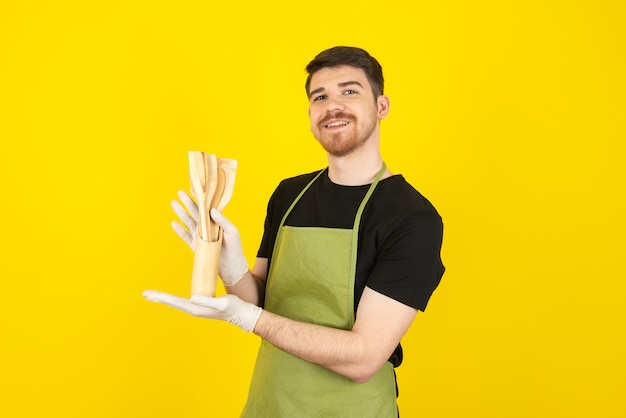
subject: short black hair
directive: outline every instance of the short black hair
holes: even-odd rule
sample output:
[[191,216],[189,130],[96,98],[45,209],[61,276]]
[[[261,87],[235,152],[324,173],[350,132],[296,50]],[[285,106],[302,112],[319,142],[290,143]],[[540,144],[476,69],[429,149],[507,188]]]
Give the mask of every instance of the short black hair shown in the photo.
[[362,69],[365,73],[368,80],[372,87],[372,90],[375,98],[383,94],[384,90],[384,81],[382,68],[378,61],[363,49],[355,47],[341,46],[337,46],[320,52],[305,68],[308,74],[305,85],[307,96],[309,93],[310,85],[312,76],[318,71],[327,67],[335,67],[345,65]]

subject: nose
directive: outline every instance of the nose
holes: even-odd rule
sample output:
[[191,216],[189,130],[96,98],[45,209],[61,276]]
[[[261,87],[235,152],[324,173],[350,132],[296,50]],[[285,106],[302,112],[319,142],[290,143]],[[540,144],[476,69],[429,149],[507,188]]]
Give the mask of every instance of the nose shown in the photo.
[[340,97],[334,96],[330,97],[329,97],[326,103],[326,108],[327,112],[342,110],[345,108],[345,104],[343,102]]

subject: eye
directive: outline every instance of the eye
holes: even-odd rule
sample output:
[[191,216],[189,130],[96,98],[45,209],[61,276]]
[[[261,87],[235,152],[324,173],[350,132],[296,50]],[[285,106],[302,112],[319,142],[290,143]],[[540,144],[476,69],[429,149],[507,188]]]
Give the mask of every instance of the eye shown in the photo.
[[344,92],[344,95],[348,95],[357,94],[357,91],[350,89],[349,89]]
[[316,96],[311,100],[315,102],[316,101],[320,101],[325,99],[326,97],[326,95],[318,95],[320,96]]

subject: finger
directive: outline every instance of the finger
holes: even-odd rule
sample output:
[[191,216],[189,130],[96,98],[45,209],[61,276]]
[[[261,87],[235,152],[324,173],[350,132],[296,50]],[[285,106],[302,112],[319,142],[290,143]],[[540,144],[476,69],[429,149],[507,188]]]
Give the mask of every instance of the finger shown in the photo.
[[190,300],[193,304],[200,305],[204,307],[211,308],[217,310],[222,310],[226,307],[227,301],[222,297],[216,298],[203,295],[192,295]]
[[225,233],[237,232],[236,228],[221,212],[214,208],[210,212],[211,218],[223,229]]
[[175,200],[171,202],[171,206],[174,211],[181,221],[187,228],[191,232],[193,232],[197,226],[196,218],[194,218],[187,213],[180,204],[180,203]]
[[185,205],[185,206],[195,221],[196,220],[198,219],[198,206],[188,194],[181,190],[177,194],[180,199]]
[[171,225],[173,229],[179,237],[193,249],[193,237],[186,229],[176,222],[172,222]]
[[142,293],[143,297],[150,301],[158,303],[171,304],[176,304],[176,303],[180,304],[184,301],[188,301],[186,299],[170,294],[164,292],[153,290],[147,290]]
[[202,315],[202,308],[198,305],[194,304],[188,299],[162,292],[153,290],[147,290],[143,292],[143,296],[148,300],[154,302],[163,304],[178,309],[195,316],[198,316]]

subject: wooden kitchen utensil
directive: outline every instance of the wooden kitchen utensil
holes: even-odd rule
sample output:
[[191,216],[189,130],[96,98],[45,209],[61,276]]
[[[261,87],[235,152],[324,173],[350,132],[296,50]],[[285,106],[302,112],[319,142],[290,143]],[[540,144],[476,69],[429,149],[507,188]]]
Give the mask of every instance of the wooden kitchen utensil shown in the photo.
[[210,209],[215,208],[222,211],[232,197],[237,166],[237,160],[218,158],[213,154],[195,151],[189,151],[189,160],[191,191],[198,205],[198,214],[195,251],[192,278],[191,295],[198,295],[215,296],[223,231],[210,217]]

